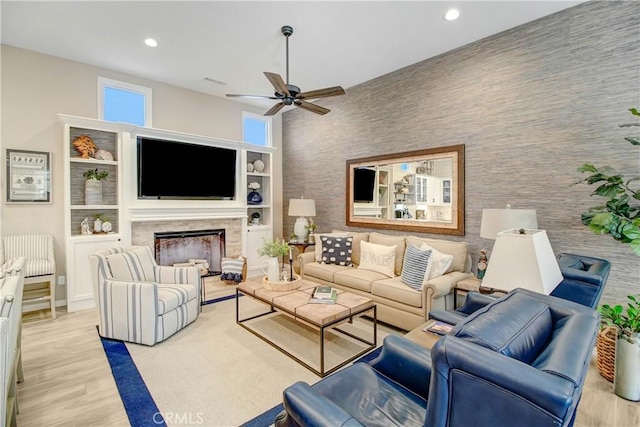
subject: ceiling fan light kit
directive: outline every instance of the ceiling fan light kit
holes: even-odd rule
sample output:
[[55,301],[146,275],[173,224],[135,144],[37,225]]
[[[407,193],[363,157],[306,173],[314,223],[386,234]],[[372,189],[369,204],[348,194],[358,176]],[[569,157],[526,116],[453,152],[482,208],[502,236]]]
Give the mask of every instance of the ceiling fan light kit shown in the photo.
[[227,97],[261,98],[272,99],[280,101],[265,113],[265,117],[277,114],[283,107],[292,105],[317,114],[324,115],[331,110],[306,101],[308,99],[314,99],[342,95],[346,94],[344,90],[341,86],[336,86],[327,88],[304,92],[297,86],[289,83],[289,38],[293,33],[293,27],[286,25],[281,28],[282,33],[286,38],[286,83],[279,74],[267,72],[263,72],[275,90],[274,96],[250,95],[226,94]]

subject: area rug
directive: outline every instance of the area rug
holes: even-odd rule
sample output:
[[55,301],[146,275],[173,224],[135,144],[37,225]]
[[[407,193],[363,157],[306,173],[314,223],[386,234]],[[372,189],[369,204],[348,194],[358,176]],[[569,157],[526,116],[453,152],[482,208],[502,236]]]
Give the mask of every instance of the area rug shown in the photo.
[[[282,391],[297,380],[312,384],[321,379],[304,367],[242,328],[235,323],[235,294],[208,301],[197,321],[167,340],[152,347],[120,342],[120,347],[103,343],[108,359],[119,359],[119,367],[111,366],[132,426],[168,425],[235,426],[270,426],[281,409]],[[310,330],[285,316],[272,319],[257,319],[251,326],[269,334],[274,339],[282,339],[290,346],[289,350],[306,360],[319,358],[317,336]],[[338,335],[331,334],[327,340],[327,353],[325,357],[330,367],[346,353],[350,354],[356,344]],[[265,306],[245,297],[239,300],[243,315],[262,312]],[[371,331],[371,321],[359,318],[352,326],[357,331]],[[378,330],[378,346],[386,334],[399,332],[380,324]],[[127,375],[118,375],[117,370],[125,370]],[[122,377],[127,378],[130,384],[122,384]],[[126,362],[123,349],[129,356],[130,362]],[[138,375],[140,381],[130,381]]]

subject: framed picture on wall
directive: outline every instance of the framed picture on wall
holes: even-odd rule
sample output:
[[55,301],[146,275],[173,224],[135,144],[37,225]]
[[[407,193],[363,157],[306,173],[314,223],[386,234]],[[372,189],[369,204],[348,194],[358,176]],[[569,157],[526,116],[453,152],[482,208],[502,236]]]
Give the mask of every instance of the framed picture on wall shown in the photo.
[[47,152],[32,151],[12,149],[6,149],[6,159],[7,163],[6,167],[7,173],[6,185],[7,203],[51,203],[51,153]]

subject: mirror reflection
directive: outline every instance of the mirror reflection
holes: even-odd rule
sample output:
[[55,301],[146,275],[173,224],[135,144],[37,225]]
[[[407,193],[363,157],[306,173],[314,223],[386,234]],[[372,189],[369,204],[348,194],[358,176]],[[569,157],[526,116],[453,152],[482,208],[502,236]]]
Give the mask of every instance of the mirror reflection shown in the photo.
[[446,234],[464,234],[463,208],[464,204],[464,145],[457,145],[431,149],[351,160],[347,161],[347,225],[378,228],[386,228]]

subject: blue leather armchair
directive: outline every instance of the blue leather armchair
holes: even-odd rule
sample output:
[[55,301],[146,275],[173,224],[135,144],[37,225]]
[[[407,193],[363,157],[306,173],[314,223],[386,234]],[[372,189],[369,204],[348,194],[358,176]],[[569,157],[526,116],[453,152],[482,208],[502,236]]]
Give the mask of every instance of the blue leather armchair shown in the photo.
[[[563,278],[561,282],[549,295],[578,303],[596,310],[610,271],[611,265],[607,260],[580,255],[561,253],[556,256]],[[429,314],[429,318],[438,320],[455,325],[480,308],[494,301],[497,296],[485,295],[475,292],[469,292],[463,306],[451,311],[439,310],[432,310]]]
[[386,336],[380,356],[369,363],[357,363],[322,380],[312,386],[300,381],[284,390],[283,397],[285,410],[276,418],[276,426],[471,426],[572,426],[581,394],[595,340],[599,319],[596,311],[575,303],[518,289],[474,312],[454,328],[454,332],[440,339],[430,351],[400,336]]

